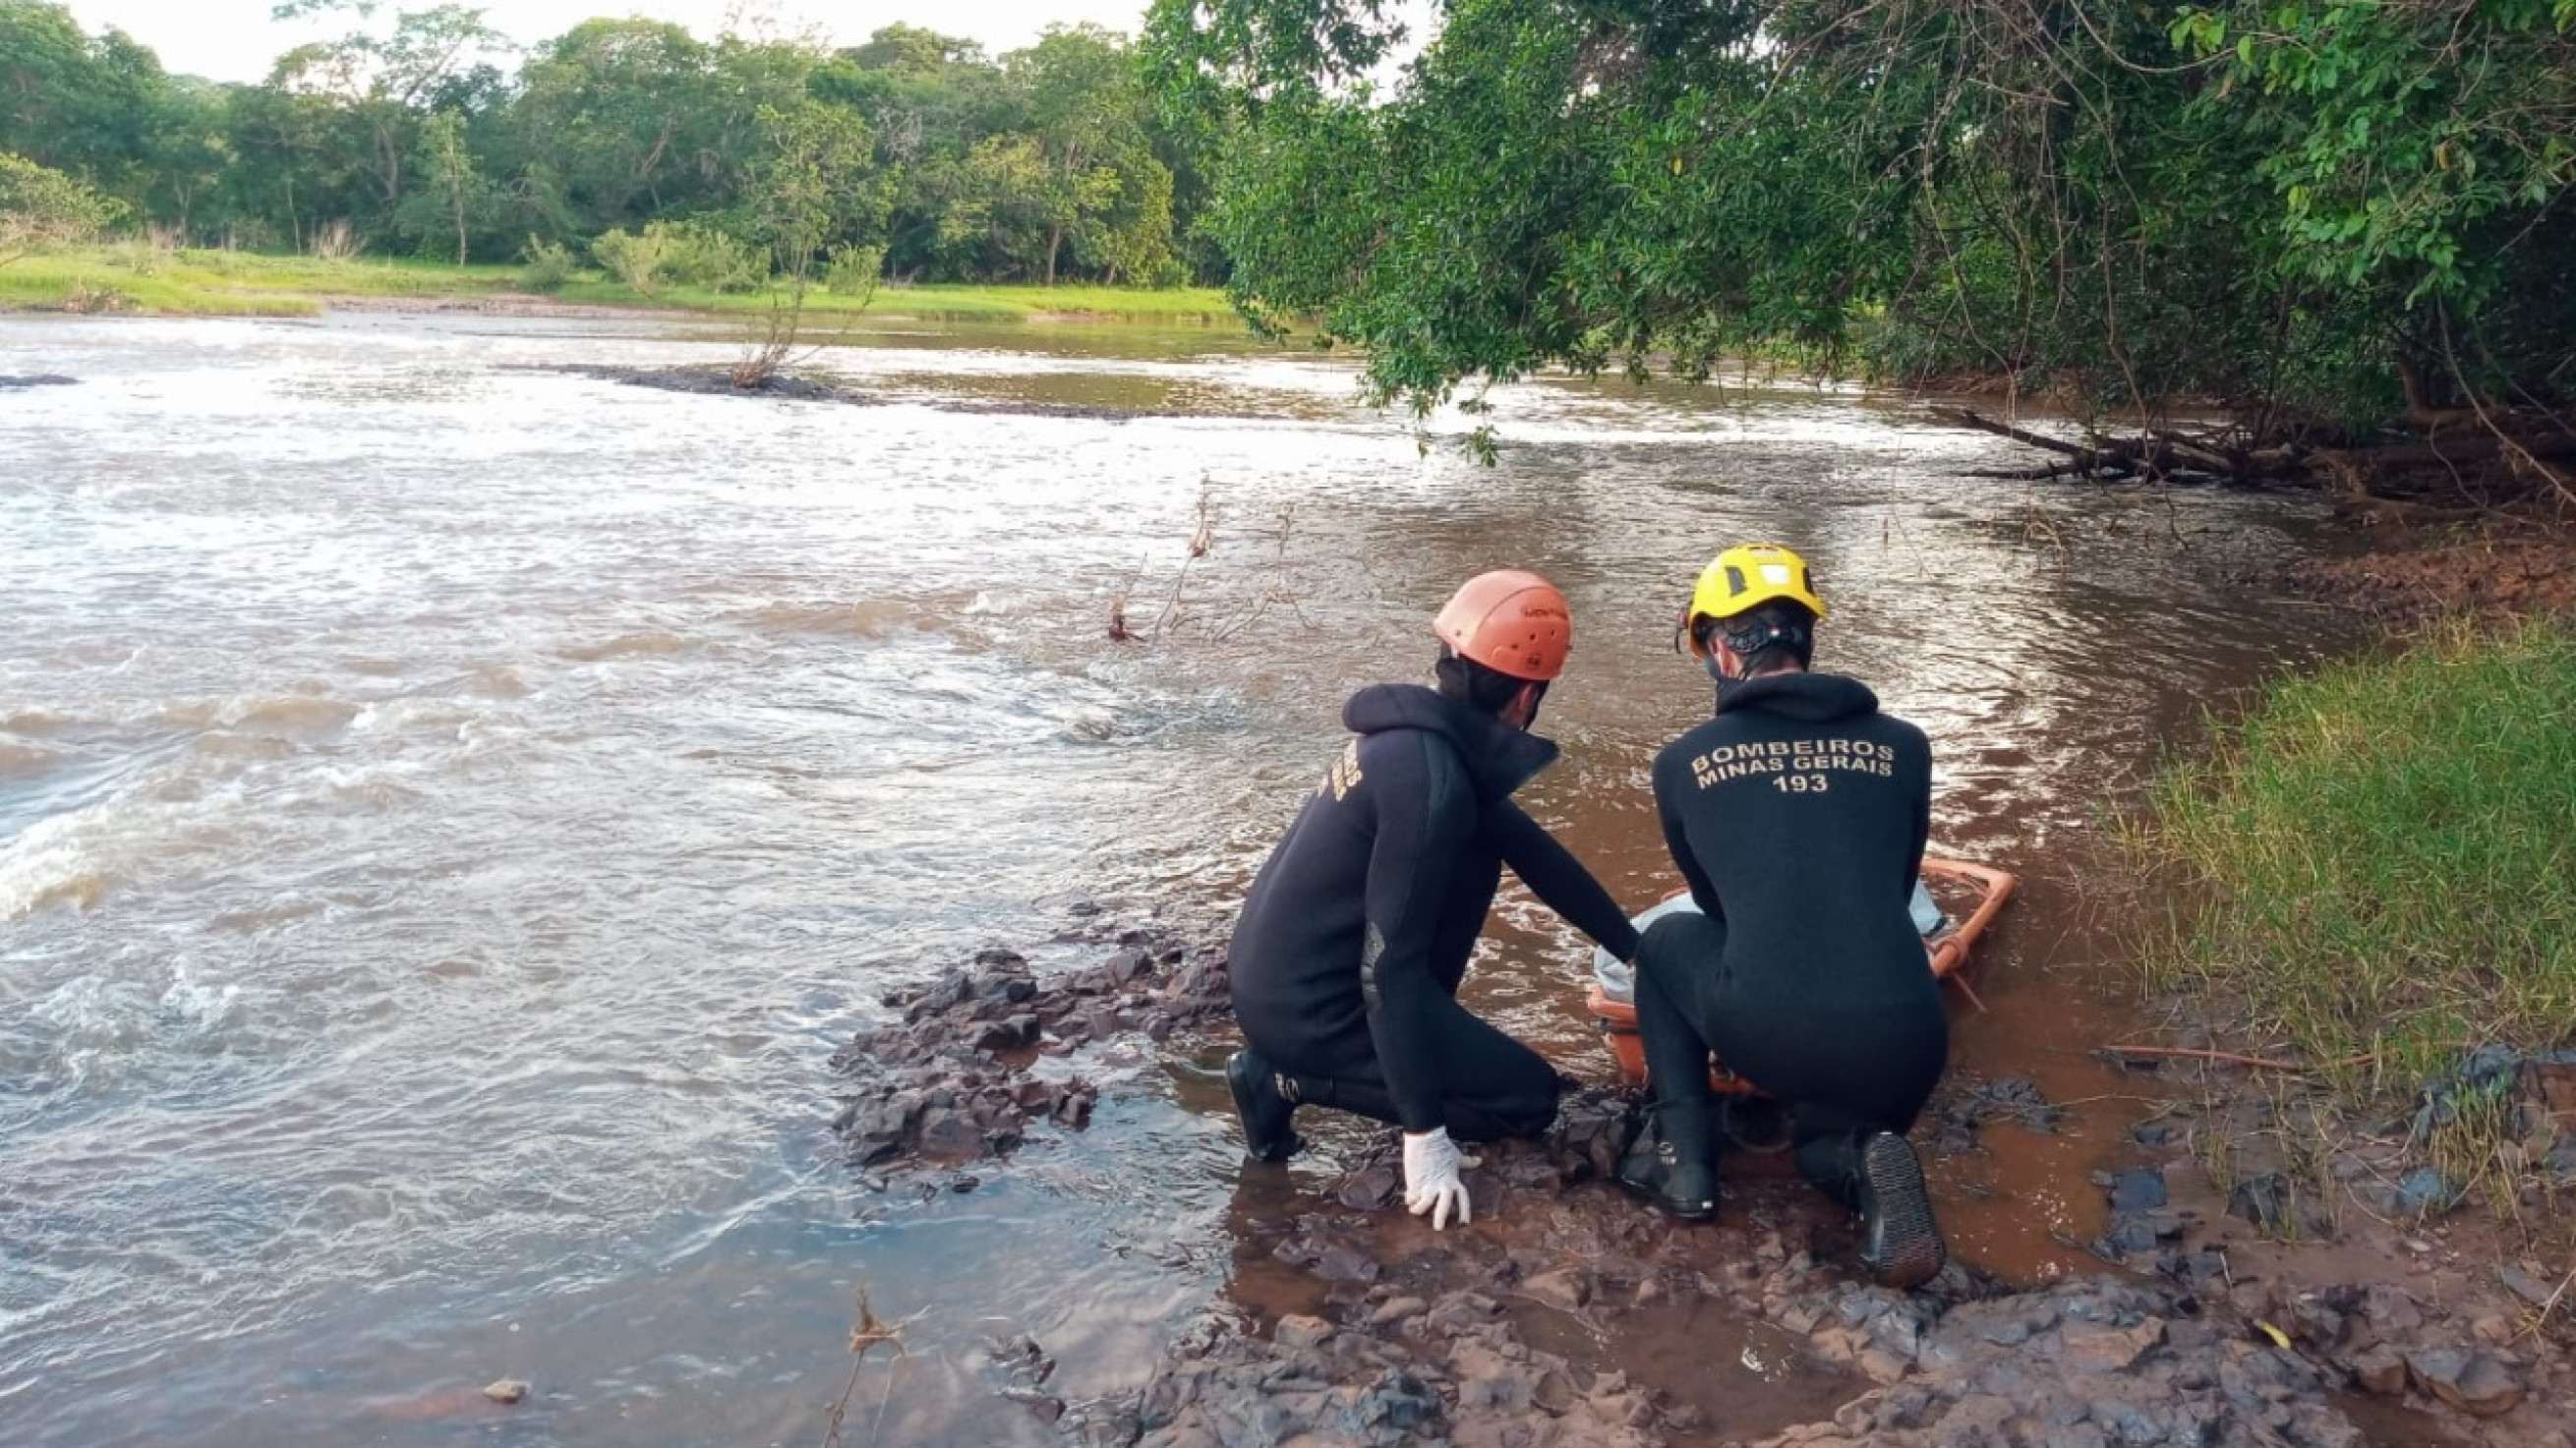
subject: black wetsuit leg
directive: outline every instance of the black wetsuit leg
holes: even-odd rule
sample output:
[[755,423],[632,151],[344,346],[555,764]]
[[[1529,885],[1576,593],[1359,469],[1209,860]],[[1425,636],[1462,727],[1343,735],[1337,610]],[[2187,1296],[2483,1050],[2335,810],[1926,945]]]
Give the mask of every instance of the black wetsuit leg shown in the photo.
[[1719,1016],[1725,976],[1723,961],[1727,929],[1722,922],[1701,914],[1685,912],[1667,915],[1643,933],[1635,961],[1634,995],[1640,1035],[1656,1102],[1662,1109],[1690,1114],[1708,1111],[1714,1097],[1708,1082],[1711,1045],[1708,1024]]
[[1947,1028],[1927,969],[1921,993],[1839,1004],[1744,988],[1742,973],[1728,969],[1726,926],[1703,916],[1668,916],[1646,932],[1638,952],[1636,989],[1640,1031],[1658,1102],[1668,1107],[1706,1101],[1709,1053],[1790,1108],[1799,1166],[1818,1186],[1848,1201],[1855,1181],[1858,1135],[1876,1131],[1907,1132],[1928,1098],[1946,1062]]
[[[1428,1007],[1428,1042],[1441,1079],[1441,1104],[1451,1138],[1469,1143],[1539,1134],[1554,1121],[1562,1079],[1541,1055],[1479,1018],[1450,998]],[[1264,1033],[1256,1019],[1242,1020],[1248,1041],[1295,1083],[1298,1101],[1348,1111],[1396,1126],[1403,1123],[1365,1022],[1317,1039],[1276,1039]]]

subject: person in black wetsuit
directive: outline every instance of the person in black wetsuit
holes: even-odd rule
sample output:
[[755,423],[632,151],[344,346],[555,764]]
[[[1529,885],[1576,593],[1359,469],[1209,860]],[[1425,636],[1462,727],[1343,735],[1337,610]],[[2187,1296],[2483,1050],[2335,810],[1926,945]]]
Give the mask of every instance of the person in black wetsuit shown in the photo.
[[1928,834],[1930,747],[1918,727],[1879,711],[1874,693],[1853,678],[1809,672],[1814,625],[1826,612],[1798,555],[1775,545],[1748,545],[1723,552],[1702,576],[1682,626],[1719,685],[1715,713],[1660,752],[1652,776],[1666,842],[1700,912],[1668,915],[1645,932],[1636,961],[1636,1008],[1653,1091],[1653,1122],[1622,1165],[1621,1180],[1680,1217],[1712,1216],[1717,1192],[1710,1054],[1787,1107],[1801,1173],[1864,1217],[1863,1261],[1888,1285],[1913,1286],[1937,1272],[1945,1257],[1907,1132],[1946,1064],[1947,1023],[1921,938],[1908,913]]
[[1394,683],[1363,689],[1346,703],[1343,719],[1353,736],[1250,886],[1231,944],[1233,1006],[1248,1045],[1230,1060],[1227,1073],[1252,1156],[1281,1161],[1299,1146],[1290,1121],[1298,1104],[1344,1109],[1403,1128],[1407,1205],[1438,1228],[1469,1213],[1455,1142],[1540,1133],[1554,1120],[1561,1078],[1539,1054],[1469,1012],[1455,999],[1506,863],[1548,905],[1623,960],[1633,957],[1638,935],[1609,895],[1509,796],[1556,757],[1556,745],[1526,732],[1571,640],[1564,597],[1535,574],[1502,571],[1471,580],[1439,615],[1438,689]]

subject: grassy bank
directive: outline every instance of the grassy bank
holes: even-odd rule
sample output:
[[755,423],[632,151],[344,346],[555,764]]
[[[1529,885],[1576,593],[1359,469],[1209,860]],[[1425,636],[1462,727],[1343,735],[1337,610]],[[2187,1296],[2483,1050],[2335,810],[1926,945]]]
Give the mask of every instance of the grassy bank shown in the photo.
[[2252,1036],[2285,1045],[2308,1062],[2355,1062],[2339,1079],[2407,1088],[2476,1045],[2558,1046],[2576,1029],[2576,632],[2563,624],[2535,623],[2491,631],[2447,625],[2398,653],[2281,681],[2201,759],[2171,767],[2157,783],[2132,839],[2151,860],[2182,872],[2190,909],[2152,954],[2160,984],[2224,1001]]
[[[654,309],[709,314],[764,314],[773,304],[768,293],[723,294],[670,286],[646,295],[597,273],[581,273],[554,294],[529,298],[517,267],[360,258],[343,261],[206,250],[154,251],[137,243],[43,254],[0,267],[0,310],[73,310],[190,316],[311,315],[336,301],[444,303],[522,298],[540,304]],[[868,313],[936,319],[1011,322],[1074,320],[1175,325],[1233,322],[1233,312],[1220,291],[1202,288],[1142,290],[1088,286],[923,285],[884,288],[872,299],[809,291],[807,307],[822,314]]]

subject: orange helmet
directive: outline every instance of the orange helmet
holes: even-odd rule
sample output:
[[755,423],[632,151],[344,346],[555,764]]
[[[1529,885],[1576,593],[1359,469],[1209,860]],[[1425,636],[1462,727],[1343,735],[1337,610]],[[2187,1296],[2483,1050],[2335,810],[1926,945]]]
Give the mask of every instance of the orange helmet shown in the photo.
[[1434,631],[1453,653],[1504,674],[1534,682],[1551,681],[1561,673],[1571,644],[1570,610],[1563,594],[1540,575],[1522,570],[1502,570],[1481,574],[1465,583],[1435,617]]

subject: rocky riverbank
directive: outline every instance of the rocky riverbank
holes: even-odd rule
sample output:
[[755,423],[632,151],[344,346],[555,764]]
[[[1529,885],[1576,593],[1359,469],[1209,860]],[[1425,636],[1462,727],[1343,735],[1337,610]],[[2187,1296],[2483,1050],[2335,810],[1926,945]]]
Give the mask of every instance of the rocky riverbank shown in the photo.
[[[1436,1234],[1398,1208],[1400,1169],[1390,1140],[1344,1155],[1337,1173],[1245,1166],[1273,1178],[1237,1243],[1238,1307],[1184,1328],[1141,1387],[1091,1398],[1054,1379],[1047,1346],[1023,1337],[994,1345],[993,1385],[1072,1442],[1181,1448],[1288,1443],[1515,1445],[1815,1444],[2314,1445],[2414,1442],[2557,1448],[2576,1397],[2544,1268],[2478,1278],[2475,1251],[2450,1252],[2441,1223],[2420,1218],[2389,1250],[2288,1246],[2262,1233],[2262,1190],[2218,1193],[2184,1151],[2191,1119],[2168,1106],[2137,1128],[2145,1164],[2098,1177],[2112,1213],[2098,1274],[2023,1288],[1954,1263],[1924,1290],[1900,1294],[1865,1284],[1851,1268],[1851,1224],[1758,1156],[1731,1159],[1726,1212],[1710,1227],[1675,1227],[1606,1184],[1630,1103],[1614,1090],[1576,1091],[1547,1140],[1481,1148],[1469,1175],[1476,1222]],[[1152,927],[1098,935],[1096,963],[1041,979],[1018,954],[992,950],[932,985],[885,998],[897,1020],[850,1043],[836,1063],[855,1078],[838,1123],[854,1163],[885,1186],[948,1190],[968,1162],[996,1172],[1030,1132],[1082,1130],[1099,1090],[1078,1073],[1087,1050],[1113,1040],[1188,1043],[1227,1018],[1223,953]],[[1974,1152],[1986,1121],[2048,1130],[2058,1109],[2026,1081],[1964,1084],[1926,1118],[1929,1150]]]

